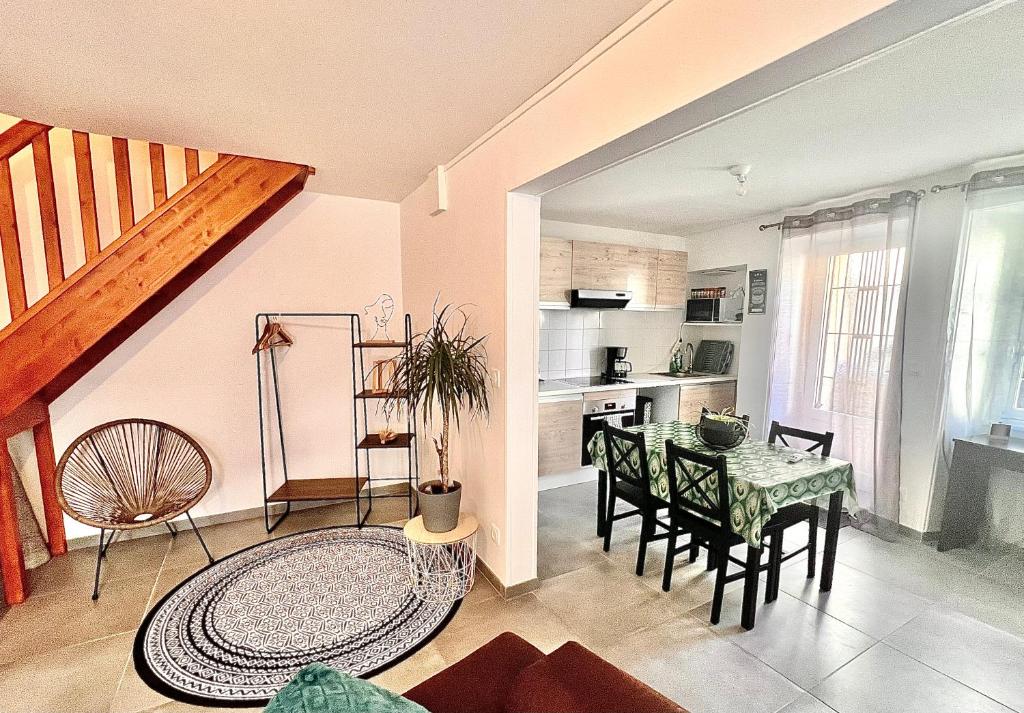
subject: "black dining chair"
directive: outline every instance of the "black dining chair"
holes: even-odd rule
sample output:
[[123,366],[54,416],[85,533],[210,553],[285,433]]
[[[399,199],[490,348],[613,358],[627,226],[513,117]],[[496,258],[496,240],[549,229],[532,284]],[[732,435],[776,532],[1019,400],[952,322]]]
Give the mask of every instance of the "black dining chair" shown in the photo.
[[[781,508],[763,528],[762,536],[770,539],[769,552],[769,564],[775,563],[769,570],[765,594],[765,603],[777,600],[779,588],[779,574],[782,563],[806,551],[808,555],[807,578],[812,578],[816,575],[817,537],[820,510],[814,501],[797,503]],[[777,421],[773,421],[769,431],[768,443],[774,445],[778,443],[791,448],[803,448],[806,452],[825,457],[830,457],[834,436],[832,432],[819,433],[782,425]],[[784,530],[805,522],[809,527],[807,545],[784,554]],[[796,445],[790,443],[788,439],[793,440]]]
[[[603,546],[605,552],[610,550],[613,522],[640,515],[642,522],[636,569],[636,575],[643,576],[647,546],[650,542],[668,538],[669,526],[658,518],[658,510],[669,508],[669,503],[652,494],[647,450],[643,433],[627,431],[608,425],[606,421],[603,425],[606,467],[608,478],[608,497]],[[616,503],[620,499],[636,508],[616,514]],[[657,533],[659,526],[666,532]]]
[[[750,590],[755,587],[761,571],[770,567],[771,563],[761,565],[762,549],[747,546],[747,556],[745,561],[730,555],[731,548],[745,543],[743,537],[732,530],[730,515],[730,498],[726,458],[723,454],[711,455],[677,446],[669,439],[666,446],[671,505],[669,547],[665,563],[662,588],[665,592],[670,590],[675,555],[685,551],[692,551],[693,542],[707,548],[709,559],[717,570],[710,619],[711,624],[719,623],[726,584],[741,579],[745,581],[745,589]],[[756,597],[744,595],[743,625],[747,628],[753,627],[755,601]],[[687,530],[691,535],[691,543],[677,547],[673,533]],[[730,562],[740,565],[743,570],[729,575],[728,569]]]

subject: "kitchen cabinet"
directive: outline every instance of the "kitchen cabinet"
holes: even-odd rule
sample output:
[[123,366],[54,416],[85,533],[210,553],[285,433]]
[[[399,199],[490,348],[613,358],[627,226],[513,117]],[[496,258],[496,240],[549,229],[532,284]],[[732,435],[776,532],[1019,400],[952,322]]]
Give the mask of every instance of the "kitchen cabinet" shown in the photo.
[[572,252],[571,285],[573,289],[631,290],[633,295],[628,308],[653,308],[655,304],[658,270],[658,251],[654,249],[606,243],[573,241]]
[[569,292],[572,286],[571,279],[573,252],[573,241],[542,236],[540,240],[540,293],[539,298],[541,303],[569,304]]
[[687,277],[688,255],[685,251],[665,250],[658,250],[657,262],[656,291],[655,305],[657,309],[681,309],[685,307],[687,296]]
[[711,410],[719,412],[727,408],[735,409],[736,401],[736,382],[721,382],[708,384],[681,385],[679,391],[679,420],[688,423],[694,424],[699,423],[702,407],[706,407]]
[[583,427],[583,401],[579,397],[571,400],[540,402],[539,409],[538,469],[539,476],[576,470],[581,467]]

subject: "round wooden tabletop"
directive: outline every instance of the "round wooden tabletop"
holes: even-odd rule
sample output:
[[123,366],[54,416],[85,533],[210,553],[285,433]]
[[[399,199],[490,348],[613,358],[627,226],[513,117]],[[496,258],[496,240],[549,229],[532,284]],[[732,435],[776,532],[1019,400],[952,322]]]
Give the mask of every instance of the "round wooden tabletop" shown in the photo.
[[427,531],[424,526],[422,516],[418,516],[408,521],[404,527],[405,536],[411,541],[421,544],[434,544],[438,545],[451,544],[465,539],[473,535],[479,528],[478,522],[474,515],[467,513],[460,513],[458,525],[450,531],[437,533]]

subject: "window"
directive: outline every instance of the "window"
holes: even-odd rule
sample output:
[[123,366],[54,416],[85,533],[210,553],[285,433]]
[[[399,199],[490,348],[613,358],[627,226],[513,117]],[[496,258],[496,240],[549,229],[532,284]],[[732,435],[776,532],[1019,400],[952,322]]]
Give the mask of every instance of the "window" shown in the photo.
[[901,248],[829,256],[824,302],[814,407],[828,411],[873,419],[880,365],[889,364],[896,323],[905,249]]

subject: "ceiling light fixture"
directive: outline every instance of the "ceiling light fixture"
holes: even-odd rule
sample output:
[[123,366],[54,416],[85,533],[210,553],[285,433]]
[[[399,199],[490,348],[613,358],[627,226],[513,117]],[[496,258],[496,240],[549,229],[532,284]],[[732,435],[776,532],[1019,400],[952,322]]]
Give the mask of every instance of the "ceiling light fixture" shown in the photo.
[[741,197],[747,195],[747,177],[752,167],[750,164],[738,164],[729,166],[728,170],[731,175],[736,178],[737,183],[736,194]]

